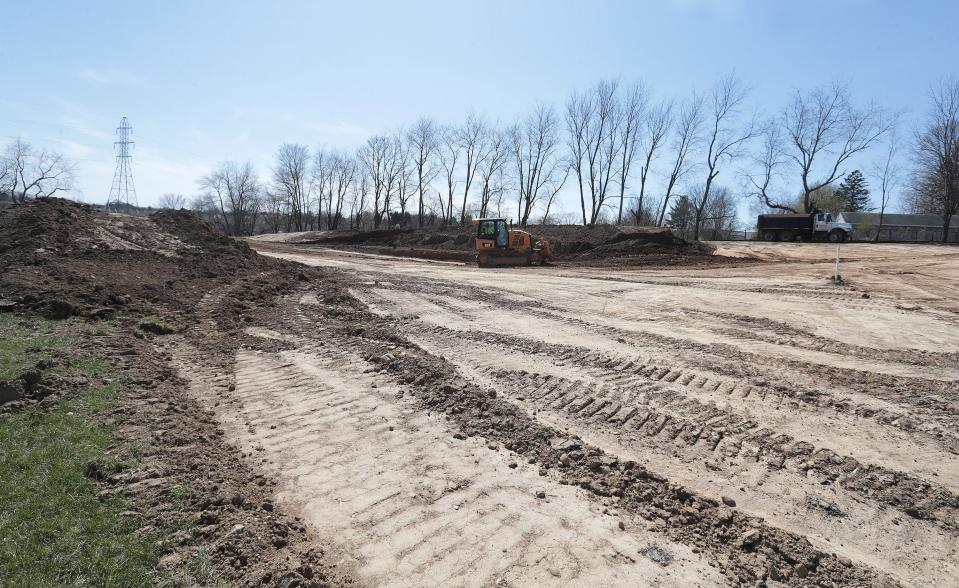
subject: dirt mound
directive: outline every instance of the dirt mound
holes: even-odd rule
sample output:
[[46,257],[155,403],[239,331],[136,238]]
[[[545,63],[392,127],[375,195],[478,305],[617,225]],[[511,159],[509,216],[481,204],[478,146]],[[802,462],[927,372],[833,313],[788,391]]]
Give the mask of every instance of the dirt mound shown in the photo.
[[[661,228],[603,225],[588,227],[577,225],[545,225],[525,227],[535,237],[549,240],[554,256],[561,261],[569,261],[584,265],[695,265],[726,261],[715,256],[713,247],[699,241],[687,241],[675,235],[667,228]],[[302,236],[283,239],[286,243],[360,249],[376,253],[433,259],[460,261],[473,261],[472,242],[476,228],[468,226],[420,229],[384,229],[365,231],[306,233]]]
[[246,243],[230,238],[209,223],[201,219],[194,213],[182,209],[180,210],[162,210],[153,214],[148,217],[162,229],[178,238],[184,243],[193,246],[201,253],[219,255],[238,255],[242,257],[251,257],[255,254]]
[[219,278],[270,269],[280,262],[257,256],[246,244],[229,238],[191,213],[163,211],[147,217],[99,213],[89,206],[62,199],[41,199],[0,211],[0,301],[5,309],[39,311],[51,318],[65,318],[74,314],[104,319],[123,311],[189,310],[209,288],[209,282]]
[[23,205],[11,207],[0,211],[0,255],[21,257],[46,251],[67,251],[92,238],[94,233],[94,224],[92,220],[95,213],[91,207],[58,198],[41,198]]

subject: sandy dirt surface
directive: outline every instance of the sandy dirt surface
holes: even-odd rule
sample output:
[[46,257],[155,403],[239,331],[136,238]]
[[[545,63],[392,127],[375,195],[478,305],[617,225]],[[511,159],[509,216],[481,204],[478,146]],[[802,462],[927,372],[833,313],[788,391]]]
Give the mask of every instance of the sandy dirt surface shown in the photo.
[[[849,244],[842,247],[844,286],[831,283],[836,247],[816,244],[718,244],[717,254],[768,261],[704,268],[619,271],[576,267],[482,270],[466,265],[262,243],[252,244],[262,254],[336,270],[353,296],[422,351],[449,362],[465,383],[491,392],[530,423],[601,451],[607,472],[626,462],[719,508],[717,517],[742,516],[764,538],[746,563],[735,551],[754,548],[752,530],[722,546],[709,542],[692,512],[669,512],[668,504],[628,502],[629,494],[597,491],[593,481],[570,478],[579,452],[571,446],[552,468],[526,463],[483,436],[460,435],[446,420],[422,413],[410,388],[357,349],[322,336],[323,301],[304,291],[280,305],[286,328],[247,330],[246,336],[279,344],[273,352],[236,351],[233,390],[216,392],[217,412],[236,441],[261,454],[283,489],[282,500],[298,506],[321,532],[348,553],[360,577],[381,584],[707,585],[742,582],[751,573],[760,580],[801,585],[835,561],[856,573],[844,580],[834,575],[823,584],[900,582],[907,585],[955,585],[959,562],[959,249],[933,246]],[[814,562],[784,555],[775,538],[812,545]],[[196,375],[197,389],[209,395],[214,375]]]
[[[219,577],[238,586],[780,586],[952,586],[959,575],[959,351],[957,289],[959,249],[931,246],[843,245],[842,284],[833,283],[835,246],[808,244],[716,244],[717,261],[702,261],[715,248],[702,246],[691,264],[662,250],[645,262],[632,250],[629,270],[601,263],[484,270],[466,264],[292,243],[232,240],[185,211],[132,219],[59,200],[41,200],[0,215],[0,308],[26,316],[73,317],[91,328],[83,344],[113,363],[128,383],[110,420],[123,417],[113,441],[151,449],[142,463],[119,474],[89,467],[103,497],[122,491],[152,529],[178,522],[193,530],[170,538],[159,565],[172,570],[202,554]],[[13,411],[69,395],[52,378],[2,409]]]

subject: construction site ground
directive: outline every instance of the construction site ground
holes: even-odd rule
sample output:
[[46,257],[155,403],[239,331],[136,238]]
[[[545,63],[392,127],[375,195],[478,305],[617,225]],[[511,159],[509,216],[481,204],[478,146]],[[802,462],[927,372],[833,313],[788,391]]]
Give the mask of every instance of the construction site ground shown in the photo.
[[[717,243],[717,254],[768,261],[716,268],[618,271],[566,267],[481,270],[469,265],[255,243],[261,254],[338,270],[355,298],[417,347],[450,363],[464,382],[474,383],[554,435],[553,444],[573,443],[558,463],[533,462],[503,448],[517,439],[510,435],[454,437],[471,423],[450,424],[427,416],[406,401],[402,380],[384,379],[347,346],[329,341],[316,318],[324,308],[308,291],[285,299],[279,312],[303,334],[256,331],[293,347],[273,357],[242,352],[237,358],[237,401],[260,434],[238,430],[247,443],[262,443],[289,494],[361,556],[360,572],[415,585],[430,579],[485,584],[504,578],[518,583],[707,585],[746,579],[735,567],[741,532],[713,544],[714,520],[694,529],[699,514],[671,511],[655,497],[647,503],[596,491],[591,478],[569,471],[580,443],[604,452],[596,473],[632,463],[705,500],[717,501],[719,516],[742,515],[766,537],[777,531],[808,541],[813,551],[834,555],[844,566],[915,585],[955,585],[959,572],[957,497],[959,490],[959,249],[929,245],[847,244],[841,248],[843,285],[833,284],[836,247],[824,244]],[[802,583],[808,560],[783,561],[761,555],[749,563],[758,578]],[[648,554],[672,553],[666,567]],[[331,521],[330,505],[341,505],[339,523]],[[334,489],[319,482],[337,478]],[[327,449],[340,441],[345,451]]]
[[[26,205],[0,215],[0,304],[20,316],[76,317],[93,325],[82,346],[107,358],[122,372],[119,405],[103,418],[116,450],[137,442],[143,460],[120,473],[87,468],[105,498],[121,492],[150,533],[181,520],[176,541],[166,541],[160,565],[171,569],[202,554],[215,577],[243,586],[633,586],[955,586],[959,565],[959,248],[928,245],[842,245],[842,284],[832,282],[837,247],[824,244],[715,243],[717,262],[625,269],[580,265],[482,270],[467,264],[253,239],[234,243],[183,212],[144,218],[102,215],[60,200]],[[23,410],[63,382],[45,371],[31,393],[3,410]]]

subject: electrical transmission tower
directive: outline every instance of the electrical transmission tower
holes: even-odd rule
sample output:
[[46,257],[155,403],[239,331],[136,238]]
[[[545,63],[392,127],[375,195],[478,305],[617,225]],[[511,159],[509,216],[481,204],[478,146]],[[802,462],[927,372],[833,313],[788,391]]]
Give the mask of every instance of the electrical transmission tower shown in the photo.
[[108,208],[114,211],[131,212],[131,207],[137,207],[137,197],[133,178],[131,150],[134,144],[132,137],[132,127],[124,116],[116,130],[117,139],[114,144],[117,151],[115,172],[107,204]]

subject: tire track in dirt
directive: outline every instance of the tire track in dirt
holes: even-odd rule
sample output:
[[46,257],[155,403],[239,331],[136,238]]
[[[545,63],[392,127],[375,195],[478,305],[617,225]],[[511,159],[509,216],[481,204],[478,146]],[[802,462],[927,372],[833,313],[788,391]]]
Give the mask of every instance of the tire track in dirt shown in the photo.
[[[685,366],[685,348],[680,346],[671,359],[658,359],[664,352],[651,345],[647,347],[650,352],[640,355],[617,355],[594,351],[587,347],[550,343],[515,335],[469,331],[468,323],[451,319],[447,323],[456,329],[438,325],[420,326],[413,324],[413,328],[425,328],[453,339],[465,337],[477,342],[505,346],[525,354],[547,353],[566,363],[575,363],[583,367],[592,367],[598,362],[621,361],[632,361],[644,364],[653,363],[666,370],[663,374],[673,371],[672,381],[680,379],[679,374],[695,374],[695,379],[683,380],[678,385],[701,392],[723,391],[729,399],[737,398],[759,400],[777,407],[787,406],[803,408],[812,413],[830,413],[854,417],[856,421],[867,420],[913,433],[921,433],[928,440],[954,454],[959,454],[959,441],[950,425],[959,421],[956,416],[948,412],[933,412],[924,407],[906,406],[853,393],[851,398],[844,395],[837,396],[834,391],[807,387],[793,380],[787,385],[767,376],[767,371],[760,366],[740,364],[740,373],[718,375],[712,369],[718,360],[711,360],[715,346],[698,346],[694,349],[699,352],[693,359],[693,367]],[[615,331],[607,337],[614,337],[622,333]]]
[[[533,313],[542,318],[572,325],[580,329],[643,348],[654,350],[674,349],[703,369],[738,378],[759,377],[765,380],[788,380],[790,387],[798,388],[797,383],[808,380],[809,386],[803,394],[824,398],[829,402],[835,391],[848,391],[860,396],[871,397],[914,412],[921,421],[930,421],[939,427],[935,433],[946,435],[957,430],[959,423],[959,386],[956,382],[873,373],[868,371],[836,367],[780,357],[773,358],[760,354],[739,349],[729,344],[707,344],[665,335],[595,323],[589,320],[545,310]],[[829,388],[817,390],[811,387],[814,382],[827,383]]]
[[[940,488],[929,493],[940,499],[923,500],[931,485],[916,478],[872,466],[858,469],[857,461],[784,435],[745,414],[737,414],[675,394],[665,380],[673,378],[669,369],[654,370],[645,385],[631,386],[596,379],[585,381],[503,368],[509,356],[496,354],[483,358],[474,350],[457,349],[453,338],[430,342],[417,331],[411,335],[428,349],[443,353],[461,368],[505,395],[544,422],[559,429],[566,428],[622,459],[636,459],[671,480],[685,484],[706,494],[723,492],[744,501],[743,508],[810,537],[832,538],[822,546],[884,570],[904,565],[920,567],[926,580],[942,580],[959,570],[941,568],[941,563],[929,564],[924,557],[938,563],[955,557],[956,497]],[[870,531],[878,521],[904,530],[917,544],[906,546]],[[905,510],[917,507],[928,509],[922,520],[905,515]],[[542,358],[537,369],[549,370],[554,358]],[[626,361],[610,368],[610,373],[621,373],[616,367],[628,368]],[[908,505],[897,504],[900,497],[909,497]],[[708,484],[699,483],[705,476],[711,480]],[[877,485],[883,489],[873,496]]]
[[[525,464],[510,467],[516,458],[488,447],[478,438],[457,440],[442,423],[397,398],[399,388],[389,380],[369,373],[369,364],[357,356],[276,333],[271,337],[292,344],[296,349],[271,353],[243,350],[237,353],[233,386],[209,374],[197,381],[197,387],[216,387],[220,395],[219,416],[233,425],[224,427],[237,443],[280,482],[279,500],[292,504],[322,536],[336,540],[343,553],[353,554],[359,573],[374,584],[409,585],[564,585],[568,584],[617,585],[653,581],[665,585],[710,584],[722,581],[715,571],[687,547],[644,532],[642,521],[630,522],[628,533],[616,527],[616,519],[603,515],[575,489],[540,476],[536,468]],[[636,554],[656,541],[677,560],[669,570]],[[309,320],[298,307],[295,320]],[[546,491],[547,501],[536,497],[538,490]]]
[[[399,319],[401,329],[424,348],[453,362],[465,376],[464,382],[483,384],[504,395],[504,399],[552,430],[568,429],[615,459],[649,463],[652,470],[707,497],[726,490],[745,502],[743,507],[812,540],[821,550],[835,550],[867,565],[922,584],[941,583],[958,571],[941,563],[956,560],[955,498],[947,475],[940,484],[917,474],[929,464],[909,465],[908,448],[879,464],[857,455],[853,460],[836,454],[842,443],[821,443],[822,434],[808,440],[800,426],[784,427],[781,414],[798,415],[806,426],[852,425],[847,429],[825,435],[836,440],[875,429],[880,451],[901,440],[915,448],[927,446],[930,459],[953,441],[942,424],[955,420],[948,382],[890,374],[877,378],[860,370],[838,371],[810,361],[784,361],[737,348],[739,339],[728,332],[720,345],[714,337],[668,336],[661,327],[646,333],[639,321],[690,321],[657,299],[637,312],[609,314],[600,303],[610,292],[573,278],[539,299],[530,295],[542,279],[521,280],[519,272],[503,272],[505,282],[485,280],[489,288],[478,287],[481,275],[443,269],[439,277],[385,271],[379,288],[356,287],[355,293],[385,319]],[[950,369],[943,357],[891,352],[871,360]],[[738,317],[707,319],[708,327],[749,330]],[[868,349],[859,346],[844,354],[841,344],[826,351],[845,364]],[[666,521],[667,530],[674,530],[671,516],[640,506],[640,511]],[[882,309],[889,301],[874,298],[846,301]],[[802,340],[796,349],[827,342],[811,338]],[[464,278],[465,283],[442,282],[444,273]],[[458,404],[443,405],[448,414],[457,415]],[[905,389],[919,390],[918,398],[905,398]],[[581,306],[576,304],[577,289],[583,287]],[[569,480],[593,488],[593,481]],[[896,530],[883,539],[883,528]],[[920,374],[893,366],[899,373]],[[620,294],[631,295],[629,285]]]
[[765,342],[834,354],[888,362],[897,362],[923,366],[953,368],[959,365],[959,353],[941,353],[904,349],[893,350],[859,346],[836,341],[793,326],[784,322],[734,313],[686,308],[683,312],[693,318],[695,323],[701,327],[706,322],[709,329],[737,338],[752,339]]
[[[796,469],[821,474],[823,484],[842,480],[844,485],[865,492],[864,498],[894,506],[914,518],[934,520],[954,530],[959,522],[959,498],[948,489],[901,471],[861,463],[857,460],[782,433],[779,425],[776,432],[768,428],[759,412],[740,404],[741,414],[688,394],[689,389],[700,389],[715,393],[720,399],[724,395],[781,404],[783,396],[769,397],[768,390],[726,379],[714,379],[676,368],[636,359],[606,357],[597,353],[588,353],[572,360],[574,364],[592,371],[584,373],[591,381],[500,368],[505,357],[494,359],[482,372],[499,380],[501,385],[521,390],[526,398],[542,404],[542,408],[550,408],[584,416],[591,420],[627,425],[648,436],[664,434],[669,442],[680,438],[690,447],[700,442],[732,459],[743,453],[776,468],[783,468],[788,460]],[[457,363],[464,367],[472,349],[457,349],[457,339],[488,339],[486,334],[446,332],[441,343],[431,342],[435,347],[457,355]],[[869,480],[887,480],[885,488],[870,488],[865,485]],[[905,467],[909,454],[898,463]],[[952,471],[957,468],[946,466],[942,470]],[[917,445],[911,453],[920,453]],[[548,369],[545,361],[540,367]]]

